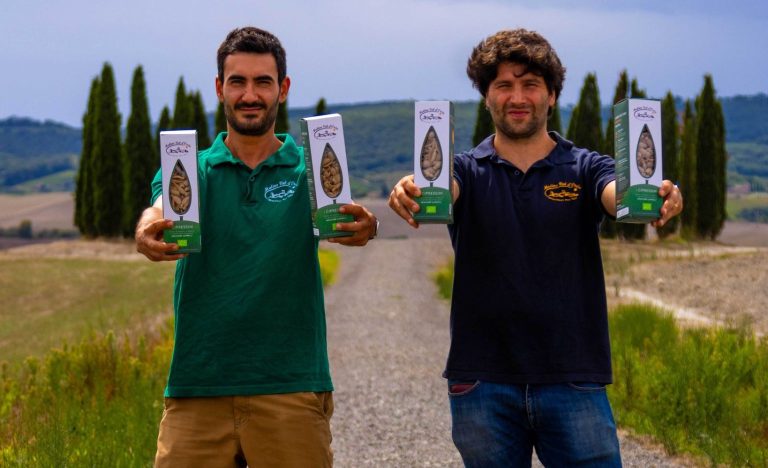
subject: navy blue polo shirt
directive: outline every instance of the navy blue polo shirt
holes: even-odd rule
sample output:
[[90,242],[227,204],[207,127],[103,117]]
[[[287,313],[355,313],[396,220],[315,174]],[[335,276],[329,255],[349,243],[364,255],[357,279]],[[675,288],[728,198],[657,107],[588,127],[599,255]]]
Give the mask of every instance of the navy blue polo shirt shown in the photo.
[[557,143],[551,153],[524,172],[502,158],[495,152],[492,135],[470,151],[455,156],[454,173],[461,192],[455,204],[455,222],[449,229],[455,253],[455,272],[450,323],[452,340],[444,376],[450,379],[475,380],[521,384],[540,384],[570,382],[610,383],[612,379],[605,288],[598,234],[599,225],[605,213],[599,198],[605,186],[615,178],[613,158],[579,148],[553,132],[549,136]]

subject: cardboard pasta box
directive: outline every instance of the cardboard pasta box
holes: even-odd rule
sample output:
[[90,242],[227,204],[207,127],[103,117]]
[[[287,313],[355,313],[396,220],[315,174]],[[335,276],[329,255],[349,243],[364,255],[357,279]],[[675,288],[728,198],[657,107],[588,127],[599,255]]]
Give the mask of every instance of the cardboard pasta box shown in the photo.
[[658,192],[663,179],[662,170],[662,145],[660,101],[645,99],[626,99],[614,105],[614,134],[616,166],[616,183],[617,221],[629,223],[647,223],[658,219],[663,201]]
[[160,146],[163,199],[163,217],[174,222],[173,228],[164,231],[164,242],[179,244],[178,253],[192,253],[201,251],[201,238],[199,204],[197,153],[197,132],[194,130],[160,131]]
[[412,215],[418,223],[442,223],[449,224],[453,222],[453,197],[452,189],[454,134],[454,115],[452,101],[416,101],[415,105],[414,124],[414,182],[421,190],[422,196],[416,200],[420,207],[419,211]]
[[352,202],[342,121],[340,114],[332,114],[321,116],[305,118],[300,121],[310,200],[312,211],[313,230],[314,236],[322,239],[326,238],[352,236],[351,232],[337,230],[337,224],[355,221],[352,215],[339,213],[339,207]]

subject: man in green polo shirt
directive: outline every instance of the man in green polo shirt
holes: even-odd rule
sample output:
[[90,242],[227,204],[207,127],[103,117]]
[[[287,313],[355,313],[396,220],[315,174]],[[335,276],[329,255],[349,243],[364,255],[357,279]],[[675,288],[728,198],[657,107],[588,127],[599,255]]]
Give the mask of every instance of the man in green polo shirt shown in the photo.
[[[330,419],[333,411],[332,386],[328,364],[323,294],[317,255],[317,241],[313,236],[303,153],[288,134],[275,135],[274,128],[278,106],[285,101],[291,83],[286,74],[285,53],[278,39],[264,30],[249,27],[232,30],[218,50],[217,96],[224,105],[228,132],[219,134],[210,148],[198,154],[202,251],[188,256],[176,253],[177,245],[163,242],[161,233],[173,224],[162,217],[162,185],[159,173],[153,182],[153,206],[143,212],[136,229],[137,250],[153,261],[178,260],[174,290],[175,344],[165,397],[165,409],[160,426],[155,466],[264,466],[323,467],[332,465]],[[354,235],[330,241],[342,244],[362,246],[376,234],[377,219],[361,205],[349,205],[341,209],[354,216],[355,221],[338,226]]]

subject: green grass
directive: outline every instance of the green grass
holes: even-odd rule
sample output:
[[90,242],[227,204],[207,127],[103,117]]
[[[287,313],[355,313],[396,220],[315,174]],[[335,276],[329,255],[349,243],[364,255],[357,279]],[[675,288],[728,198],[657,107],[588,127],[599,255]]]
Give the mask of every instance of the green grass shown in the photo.
[[63,341],[76,342],[89,331],[97,332],[134,330],[164,314],[172,316],[172,291],[174,263],[157,264],[146,261],[131,261],[87,259],[13,258],[0,257],[0,352],[1,360],[17,362],[29,356],[40,356]]
[[707,458],[710,463],[740,466],[765,466],[768,462],[768,341],[756,339],[750,331],[718,328],[690,330],[680,330],[670,316],[655,308],[643,305],[619,306],[610,316],[610,324],[615,383],[608,388],[618,424],[652,436],[663,444],[671,453],[688,453]]
[[150,466],[156,449],[157,430],[163,407],[163,391],[172,347],[171,326],[165,326],[165,333],[149,341],[142,338],[133,342],[127,338],[116,340],[114,334],[90,335],[78,345],[50,351],[43,360],[29,358],[14,372],[4,365],[0,381],[0,466],[13,467],[44,466],[130,467]]
[[340,262],[340,256],[335,252],[330,250],[320,249],[318,251],[318,257],[320,265],[322,282],[324,286],[330,286],[335,282]]
[[4,191],[20,194],[24,194],[44,192],[70,192],[74,191],[75,187],[76,170],[72,169],[68,169],[38,178],[30,180],[14,185],[5,188]]
[[453,280],[454,272],[454,264],[452,259],[448,264],[440,268],[433,274],[433,278],[438,287],[438,292],[439,296],[445,299],[450,299],[452,295]]
[[762,192],[756,192],[745,195],[737,196],[729,196],[727,200],[726,210],[728,214],[728,219],[736,219],[743,218],[746,211],[758,209],[768,213],[768,193]]

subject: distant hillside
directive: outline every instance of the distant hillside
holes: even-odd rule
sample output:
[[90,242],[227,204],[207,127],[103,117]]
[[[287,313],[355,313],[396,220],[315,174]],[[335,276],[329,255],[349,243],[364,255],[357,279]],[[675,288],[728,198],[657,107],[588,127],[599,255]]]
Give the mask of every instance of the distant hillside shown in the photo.
[[[350,168],[355,196],[374,191],[385,195],[397,179],[412,170],[413,136],[413,101],[382,102],[336,105],[329,105],[328,112],[337,112],[343,115]],[[20,191],[71,190],[75,183],[65,174],[73,174],[80,151],[80,129],[49,121],[41,122],[23,118],[13,117],[0,121],[0,191]],[[729,156],[729,183],[750,182],[755,188],[768,187],[768,119],[763,118],[768,112],[768,96],[763,93],[751,96],[739,96],[722,99],[726,124]],[[477,102],[455,102],[455,150],[462,151],[470,148],[476,111]],[[291,132],[299,143],[299,118],[314,114],[314,108],[289,108]],[[562,106],[563,129],[567,128],[573,106]],[[604,105],[603,116],[606,122],[611,108]],[[678,106],[682,107],[683,100],[678,98]]]
[[[81,145],[81,130],[63,124],[51,121],[41,122],[26,118],[12,117],[0,121],[0,190],[24,182],[75,168]],[[69,182],[64,188],[71,190],[75,185]]]

